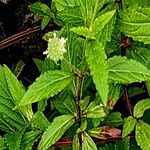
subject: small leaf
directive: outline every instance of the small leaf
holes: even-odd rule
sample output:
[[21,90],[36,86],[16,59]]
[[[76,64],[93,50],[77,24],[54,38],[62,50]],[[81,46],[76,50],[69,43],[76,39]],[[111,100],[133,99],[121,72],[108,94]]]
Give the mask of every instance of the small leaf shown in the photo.
[[13,133],[6,134],[5,138],[7,146],[8,146],[9,150],[20,150],[20,148],[22,136],[24,132],[22,130],[21,132],[17,132],[12,134]]
[[1,137],[0,135],[0,149],[3,150],[7,150],[8,149],[6,145],[4,137]]
[[106,57],[105,51],[103,46],[100,42],[96,41],[89,41],[87,44],[86,53],[86,57],[88,62],[92,77],[96,86],[96,88],[98,91],[101,97],[103,103],[104,103],[105,106],[107,102],[108,92],[108,67]]
[[149,150],[150,148],[150,137],[149,139],[150,135],[150,126],[146,123],[141,120],[139,120],[136,124],[136,136],[135,137],[138,144],[141,148],[143,150]]
[[96,144],[94,142],[90,136],[85,132],[82,134],[83,139],[82,146],[82,150],[97,150]]
[[30,86],[28,90],[23,97],[18,106],[22,106],[33,103],[34,102],[38,101],[51,97],[55,95],[65,88],[72,80],[74,75],[66,73],[62,71],[58,71],[56,70],[54,71],[49,71],[43,74]]
[[134,117],[139,118],[143,116],[145,110],[150,109],[150,99],[147,99],[139,101],[136,105],[135,105],[133,113],[134,113]]
[[106,116],[106,112],[105,114],[103,107],[99,105],[98,104],[97,106],[95,102],[91,102],[87,109],[83,112],[83,115],[88,118],[101,118]]
[[129,116],[125,121],[124,125],[123,126],[123,133],[122,134],[123,138],[130,134],[133,130],[135,126],[136,122],[136,120],[131,116]]
[[69,115],[63,115],[55,118],[54,120],[48,128],[44,133],[39,144],[38,149],[39,150],[45,150],[49,148],[51,146],[56,142],[59,140],[59,139],[65,132],[70,126],[72,126],[75,120],[74,121],[74,116],[67,114]]
[[115,146],[115,150],[130,150],[130,139],[127,137],[117,142]]
[[88,105],[90,100],[90,96],[86,96],[83,100],[80,100],[81,109],[84,110],[86,109]]
[[109,79],[112,80],[117,83],[127,84],[128,83],[138,82],[145,81],[150,79],[150,70],[140,63],[136,61],[129,59],[125,58],[127,57],[116,56],[112,58],[111,57],[108,61],[109,69]]
[[51,17],[45,15],[42,20],[41,26],[42,30],[47,26],[51,18]]

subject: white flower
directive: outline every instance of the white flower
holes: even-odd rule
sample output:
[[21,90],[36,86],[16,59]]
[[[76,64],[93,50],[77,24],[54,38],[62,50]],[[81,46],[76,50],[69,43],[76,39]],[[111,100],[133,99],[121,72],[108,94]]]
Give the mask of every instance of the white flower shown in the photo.
[[67,39],[63,38],[64,37],[58,38],[56,35],[56,33],[53,33],[53,38],[49,38],[48,43],[48,47],[46,51],[42,53],[48,56],[46,57],[49,58],[56,62],[57,63],[58,61],[63,59],[63,55],[67,50],[66,51],[65,46]]

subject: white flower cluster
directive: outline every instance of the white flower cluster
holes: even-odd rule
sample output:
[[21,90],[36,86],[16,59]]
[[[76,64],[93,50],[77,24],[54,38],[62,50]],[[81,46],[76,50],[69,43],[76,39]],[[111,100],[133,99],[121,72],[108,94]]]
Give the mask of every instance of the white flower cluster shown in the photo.
[[46,57],[52,59],[56,64],[58,61],[63,59],[63,55],[66,51],[65,46],[67,39],[63,38],[64,37],[58,38],[56,35],[56,33],[53,33],[53,38],[49,38],[48,43],[48,47],[46,51],[42,53],[48,56]]

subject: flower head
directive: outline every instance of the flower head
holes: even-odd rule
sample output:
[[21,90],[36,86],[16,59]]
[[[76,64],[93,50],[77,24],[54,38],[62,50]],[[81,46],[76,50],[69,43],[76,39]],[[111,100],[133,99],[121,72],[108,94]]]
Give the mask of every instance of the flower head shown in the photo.
[[65,46],[67,39],[63,38],[64,37],[58,38],[56,35],[56,33],[53,33],[53,38],[49,38],[48,43],[48,47],[46,51],[42,53],[48,56],[46,57],[52,59],[56,64],[58,61],[63,59],[63,55],[66,51]]

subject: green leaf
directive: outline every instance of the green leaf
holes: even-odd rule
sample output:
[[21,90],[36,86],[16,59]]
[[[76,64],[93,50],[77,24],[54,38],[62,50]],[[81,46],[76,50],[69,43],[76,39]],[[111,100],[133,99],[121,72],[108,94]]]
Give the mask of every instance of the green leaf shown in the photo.
[[[6,65],[4,65],[4,69],[3,67],[5,74],[5,78],[6,76],[7,83],[11,96],[12,99],[15,105],[19,105],[18,104],[21,100],[25,93],[25,90],[22,84],[18,81],[16,77]],[[30,105],[23,107],[21,110],[23,113],[28,119],[29,121],[32,118],[33,114],[31,105]]]
[[105,114],[104,109],[101,105],[96,105],[96,103],[95,102],[91,102],[89,106],[87,108],[83,113],[84,116],[88,118],[101,118],[106,116],[106,112]]
[[115,150],[130,150],[130,139],[127,137],[117,142],[115,146]]
[[62,1],[58,0],[54,0],[55,5],[58,11],[64,10],[65,9],[69,7],[73,7],[78,5],[78,0],[60,0]]
[[13,133],[6,134],[5,139],[7,145],[9,149],[10,150],[20,150],[20,148],[22,136],[24,132],[22,130],[21,132],[17,132],[12,134]]
[[0,136],[0,149],[3,150],[8,150],[7,145],[6,147],[5,139],[4,138]]
[[52,17],[46,16],[44,16],[42,20],[41,26],[42,30],[47,26],[51,18]]
[[69,127],[73,125],[75,120],[74,121],[74,116],[67,114],[69,115],[63,115],[55,118],[51,125],[48,128],[44,133],[39,144],[38,149],[39,150],[45,150],[47,149],[59,140],[59,139],[65,132]]
[[91,26],[90,27],[90,31],[92,31],[92,34],[95,35],[103,29],[114,16],[116,11],[114,10],[109,12],[108,12],[102,15],[95,19],[95,20]]
[[80,100],[81,109],[84,110],[86,109],[88,105],[90,100],[90,96],[86,96],[83,100]]
[[72,80],[74,75],[66,73],[62,71],[54,70],[56,71],[49,71],[43,74],[30,86],[28,90],[23,97],[18,106],[22,106],[33,103],[34,102],[38,101],[51,97],[55,95],[65,88]]
[[116,83],[120,83],[125,84],[129,83],[145,81],[150,79],[150,71],[144,66],[140,63],[136,61],[129,59],[125,58],[127,57],[116,56],[114,57],[113,57],[108,60],[109,70],[109,79],[114,81]]
[[92,34],[87,27],[73,27],[75,28],[71,28],[71,32],[72,31],[77,34],[80,35],[81,35],[87,38],[88,39],[95,39],[94,35],[93,37]]
[[134,108],[133,115],[134,113],[134,117],[139,118],[143,116],[145,110],[150,109],[150,99],[144,99],[146,100],[142,100],[137,103]]
[[22,138],[21,149],[22,150],[32,150],[33,148],[32,147],[34,143],[38,140],[41,134],[41,131],[35,130],[33,131],[31,131],[24,134]]
[[150,126],[146,123],[141,120],[139,120],[136,124],[136,136],[135,137],[138,144],[141,148],[143,150],[149,150],[150,148],[150,137],[149,139],[150,135]]
[[99,0],[91,0],[93,1],[89,0],[78,0],[81,11],[81,15],[82,15],[84,21],[84,25],[87,27],[91,26],[90,25],[94,20],[97,14],[98,10],[98,6]]
[[104,48],[100,42],[96,41],[89,41],[87,44],[86,52],[86,56],[89,66],[91,73],[92,76],[97,89],[101,97],[103,103],[106,105],[107,101],[108,93],[108,67],[107,63],[106,56]]
[[136,124],[136,120],[131,116],[129,116],[125,121],[124,125],[123,126],[123,130],[122,134],[123,138],[130,134],[133,130]]
[[[7,131],[10,132],[14,132],[20,130],[22,130],[26,125],[26,120],[25,116],[20,112],[12,109],[14,108],[16,103],[18,103],[21,97],[19,96],[23,94],[22,90],[23,90],[21,85],[19,82],[7,67],[1,67],[0,65],[0,124],[1,130]],[[17,88],[20,87],[20,89]]]
[[115,127],[119,126],[123,124],[123,121],[121,117],[121,113],[117,112],[112,112],[114,113],[109,114],[104,120],[102,123],[102,125],[106,125],[110,126]]
[[69,24],[71,26],[82,26],[83,24],[83,19],[81,15],[81,12],[79,7],[75,6],[76,7],[69,7],[66,9],[59,12],[58,13],[56,19],[58,19],[58,20],[63,22],[60,22],[64,25],[68,25]]
[[49,122],[42,112],[37,112],[34,116],[31,121],[32,126],[40,129],[43,131],[45,131],[48,127],[50,124]]
[[96,144],[94,142],[90,136],[85,132],[81,135],[83,136],[82,149],[83,150],[97,150]]
[[72,144],[73,150],[80,150],[81,149],[80,146],[78,134],[76,134],[73,139],[73,146]]
[[51,12],[49,7],[45,4],[40,2],[36,2],[34,3],[29,5],[29,9],[34,13],[40,16],[45,16],[46,15],[50,16],[50,12]]
[[125,33],[127,36],[131,37],[135,40],[142,42],[144,42],[146,44],[150,44],[150,13],[150,8],[131,8],[124,11],[120,11],[119,14],[120,17],[119,22],[121,27],[121,31]]

